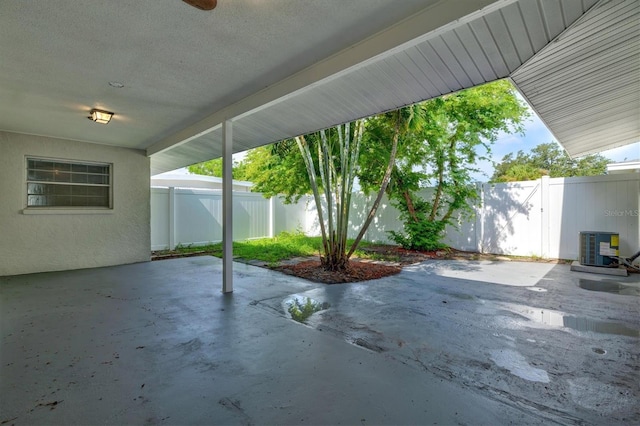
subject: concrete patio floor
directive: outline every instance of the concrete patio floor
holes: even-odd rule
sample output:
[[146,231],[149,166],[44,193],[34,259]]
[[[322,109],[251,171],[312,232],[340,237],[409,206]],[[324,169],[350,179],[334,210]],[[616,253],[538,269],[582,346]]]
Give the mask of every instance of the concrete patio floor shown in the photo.
[[[364,283],[325,286],[245,264],[235,264],[235,293],[221,295],[221,261],[211,257],[197,257],[95,269],[0,277],[0,424],[537,424],[640,424],[640,276],[614,277],[569,272],[569,266],[540,263],[433,261],[407,267],[397,276]],[[283,301],[295,295],[330,305],[310,317],[305,326],[290,319]]]

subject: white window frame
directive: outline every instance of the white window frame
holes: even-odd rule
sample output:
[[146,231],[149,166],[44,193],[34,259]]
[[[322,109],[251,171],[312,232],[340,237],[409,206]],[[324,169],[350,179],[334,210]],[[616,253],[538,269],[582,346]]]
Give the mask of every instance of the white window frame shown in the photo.
[[[25,156],[24,181],[24,207],[22,214],[104,214],[113,212],[113,163],[66,159],[44,157],[27,155]],[[76,186],[103,187],[108,187],[108,206],[43,206],[29,205],[29,184],[34,184]],[[71,165],[107,167],[108,173],[108,184],[66,182],[64,181],[57,182],[45,180],[29,179],[29,161],[38,161],[69,164]],[[69,172],[74,174],[79,172]]]

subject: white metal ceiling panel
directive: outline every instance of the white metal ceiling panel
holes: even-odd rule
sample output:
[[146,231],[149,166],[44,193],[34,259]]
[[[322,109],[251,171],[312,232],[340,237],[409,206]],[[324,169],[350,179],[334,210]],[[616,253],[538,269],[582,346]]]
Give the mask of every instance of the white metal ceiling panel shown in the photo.
[[[542,13],[538,2],[521,2],[519,5],[523,16],[526,16],[527,21],[526,23],[527,33],[530,39],[531,47],[535,53],[539,51],[548,43],[549,36]],[[582,12],[582,7],[575,8],[580,15]]]
[[509,70],[504,58],[485,20],[481,19],[470,24],[471,29],[482,49],[482,53],[486,56],[497,78],[501,78],[509,74]]
[[413,80],[417,82],[419,86],[418,89],[420,92],[427,93],[432,97],[438,96],[439,92],[437,88],[431,80],[426,77],[425,69],[419,65],[419,61],[417,59],[417,49],[412,48],[393,56],[403,68],[407,70]]
[[557,139],[571,156],[579,156],[617,147],[640,140],[640,2],[620,0],[602,1],[569,29],[555,42],[549,45],[512,75],[513,81]]
[[[501,13],[494,13],[487,16],[485,19],[487,27],[490,32],[496,46],[499,54],[506,67],[506,70],[510,72],[520,66],[526,58],[524,60],[519,57],[515,42],[505,23],[505,16]],[[513,16],[517,16],[517,14],[510,14]]]
[[562,3],[552,0],[544,0],[540,2],[541,9],[544,15],[545,23],[549,34],[558,34],[564,30],[567,26],[567,24],[563,18],[563,10]]
[[[469,81],[464,84],[473,85],[481,84],[486,80],[480,71],[473,56],[469,53],[470,51],[461,40],[456,31],[452,31],[442,35],[441,39],[458,63],[462,72],[464,72]],[[481,55],[473,55],[480,57]]]
[[[482,84],[477,82],[493,81],[499,77],[488,57],[483,50],[478,38],[470,25],[465,25],[453,31],[452,34],[455,34],[466,51],[475,68],[477,69],[480,75],[478,79],[474,79],[475,84]],[[443,38],[447,39],[448,34],[444,34]]]

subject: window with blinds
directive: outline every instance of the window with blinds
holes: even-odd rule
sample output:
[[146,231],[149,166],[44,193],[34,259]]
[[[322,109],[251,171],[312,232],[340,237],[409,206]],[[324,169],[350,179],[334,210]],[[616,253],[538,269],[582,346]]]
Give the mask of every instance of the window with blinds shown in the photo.
[[111,208],[111,164],[86,163],[35,158],[27,158],[27,208],[50,207],[81,208]]

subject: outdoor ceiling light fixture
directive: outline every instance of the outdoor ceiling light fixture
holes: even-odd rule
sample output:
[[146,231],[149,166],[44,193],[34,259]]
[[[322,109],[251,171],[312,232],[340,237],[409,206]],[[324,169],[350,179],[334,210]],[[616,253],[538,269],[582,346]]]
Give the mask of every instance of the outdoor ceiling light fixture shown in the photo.
[[95,122],[102,124],[108,124],[114,114],[114,113],[102,110],[96,109],[92,109],[88,118]]

